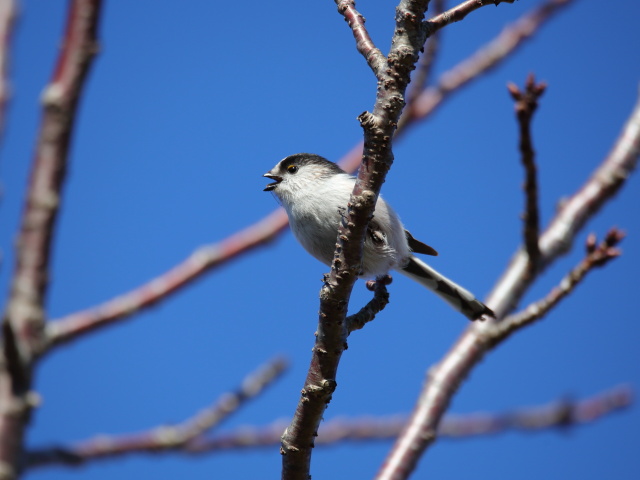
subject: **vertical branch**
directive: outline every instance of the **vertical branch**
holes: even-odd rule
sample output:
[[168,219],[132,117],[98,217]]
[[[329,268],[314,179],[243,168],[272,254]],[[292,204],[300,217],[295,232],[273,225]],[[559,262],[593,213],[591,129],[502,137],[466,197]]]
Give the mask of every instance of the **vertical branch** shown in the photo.
[[531,134],[531,121],[538,105],[538,100],[547,87],[545,83],[536,84],[534,76],[529,74],[526,82],[525,90],[521,91],[515,84],[510,83],[507,88],[515,102],[515,110],[519,125],[520,136],[519,147],[521,155],[521,159],[525,172],[525,181],[523,187],[526,198],[526,204],[523,216],[524,223],[523,232],[524,242],[529,262],[529,269],[532,275],[537,270],[540,256],[539,241],[539,222],[538,199],[537,169],[535,161],[535,154]]
[[[406,99],[406,106],[399,120],[398,125],[396,130],[396,134],[403,129],[412,119],[412,111],[417,99],[426,88],[429,82],[430,78],[437,55],[440,49],[440,31],[436,30],[427,40],[425,44],[424,51],[420,58],[416,71],[407,90]],[[442,13],[444,6],[444,0],[433,0],[433,9],[436,16]]]
[[[373,212],[379,191],[392,162],[391,140],[404,104],[403,95],[427,34],[422,23],[429,0],[402,0],[396,11],[396,26],[389,55],[381,68],[374,69],[380,86],[373,111],[361,114],[359,119],[364,131],[364,151],[361,168],[342,223],[339,229],[334,261],[320,293],[320,310],[316,341],[309,369],[301,397],[290,425],[283,434],[281,451],[283,455],[282,479],[309,479],[311,454],[320,421],[336,387],[336,374],[341,355],[346,347],[348,332],[345,321],[350,295],[360,270],[365,231]],[[366,32],[362,18],[355,10],[353,3],[336,1],[341,13],[346,16],[360,50],[371,66],[370,57],[366,55],[374,46]],[[359,46],[365,41],[369,47],[366,51]]]
[[17,13],[17,6],[15,0],[0,0],[0,137],[4,131],[6,107],[10,94],[10,85],[8,79],[9,49],[15,20]]
[[[381,187],[393,161],[392,140],[405,102],[404,97],[409,80],[427,36],[448,23],[426,24],[423,19],[430,0],[401,0],[396,10],[396,24],[386,62],[374,70],[378,81],[376,100],[372,112],[364,112],[358,117],[364,132],[363,156],[357,179],[339,229],[333,263],[320,293],[320,310],[316,341],[302,394],[290,426],[285,431],[282,438],[283,469],[282,479],[309,479],[311,453],[322,416],[335,390],[337,370],[342,352],[346,349],[348,332],[345,320],[351,292],[360,270],[365,232],[374,210]],[[364,28],[364,23],[355,11],[353,3],[335,0],[340,7],[349,4],[352,10],[343,8],[339,11],[344,15],[348,12],[355,21],[349,22],[358,44],[365,42],[367,49],[358,47],[371,65],[370,57],[366,55],[374,46]],[[499,4],[501,0],[484,1],[465,2],[465,7],[456,11],[461,17],[486,4]],[[510,4],[515,0],[502,0]]]
[[66,169],[68,149],[71,138],[76,108],[92,58],[97,51],[96,34],[101,0],[71,0],[63,43],[51,81],[43,93],[43,116],[31,171],[17,244],[16,263],[6,310],[3,317],[4,347],[4,360],[0,375],[0,480],[13,479],[18,475],[18,461],[22,448],[24,432],[33,403],[29,394],[32,372],[36,359],[42,352],[45,317],[44,306],[49,275],[49,259],[55,223],[60,203],[60,196]]

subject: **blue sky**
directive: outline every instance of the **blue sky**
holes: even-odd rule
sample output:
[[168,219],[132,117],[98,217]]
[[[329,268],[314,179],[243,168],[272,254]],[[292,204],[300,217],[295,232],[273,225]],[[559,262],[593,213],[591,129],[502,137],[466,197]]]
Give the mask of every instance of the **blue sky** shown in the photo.
[[[53,319],[97,304],[133,288],[174,266],[199,246],[217,241],[271,212],[276,205],[260,176],[286,155],[306,150],[337,160],[362,137],[356,116],[373,105],[376,83],[333,2],[187,2],[137,2],[106,2],[100,32],[103,44],[81,103],[55,242],[48,312]],[[487,294],[520,242],[522,199],[516,123],[505,83],[522,83],[530,71],[549,83],[532,129],[538,154],[541,220],[546,225],[561,197],[572,194],[606,155],[636,101],[640,74],[637,2],[623,1],[616,16],[594,0],[576,0],[512,58],[461,92],[395,146],[395,162],[382,191],[414,234],[440,251],[430,264],[481,296]],[[78,441],[98,434],[135,432],[185,419],[237,385],[245,375],[276,354],[286,355],[293,364],[283,379],[222,426],[225,431],[241,425],[263,425],[292,416],[310,359],[323,266],[305,253],[288,232],[271,244],[207,275],[187,289],[138,316],[57,350],[40,364],[35,387],[44,401],[34,416],[26,443],[31,446]],[[464,384],[453,403],[452,412],[496,411],[544,403],[568,395],[579,399],[623,383],[640,384],[637,272],[640,268],[640,183],[633,175],[621,193],[578,235],[577,248],[547,271],[525,297],[523,305],[544,295],[582,257],[582,244],[589,230],[601,235],[614,225],[627,231],[623,256],[592,275],[544,321],[523,331],[488,356]],[[352,335],[338,373],[338,389],[324,418],[409,413],[429,366],[439,359],[466,326],[466,321],[433,295],[402,277],[391,285],[391,304],[372,324]],[[634,407],[595,423],[565,432],[517,433],[472,440],[442,440],[424,457],[414,478],[466,479],[479,474],[497,479],[639,478],[638,435],[640,412]],[[5,293],[13,264],[13,244],[40,115],[38,99],[50,75],[63,28],[66,1],[24,2],[13,43],[11,73],[13,90],[0,162],[3,197],[0,207],[1,289]],[[281,458],[275,449],[192,458],[174,454],[103,461],[75,470],[62,468],[34,471],[27,478],[52,480],[126,478],[278,478]],[[521,1],[482,9],[444,31],[437,73],[454,65],[539,1]],[[389,449],[390,441],[315,450],[312,472],[315,478],[371,478]],[[358,2],[376,45],[386,52],[393,27],[394,2]],[[354,310],[369,298],[361,282],[352,297]]]

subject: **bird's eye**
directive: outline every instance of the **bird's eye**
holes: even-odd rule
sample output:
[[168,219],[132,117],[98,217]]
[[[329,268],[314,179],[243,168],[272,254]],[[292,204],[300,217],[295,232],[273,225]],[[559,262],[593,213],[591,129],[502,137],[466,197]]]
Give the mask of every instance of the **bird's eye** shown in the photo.
[[287,168],[288,173],[293,174],[295,174],[298,170],[298,166],[294,165],[289,165]]

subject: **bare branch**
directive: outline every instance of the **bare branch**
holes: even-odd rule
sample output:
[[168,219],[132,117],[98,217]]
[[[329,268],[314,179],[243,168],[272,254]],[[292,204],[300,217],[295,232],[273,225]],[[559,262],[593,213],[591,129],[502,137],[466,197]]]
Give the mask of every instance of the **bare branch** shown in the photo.
[[[407,427],[396,442],[376,478],[380,480],[405,479],[415,467],[422,453],[435,441],[438,424],[462,381],[481,360],[493,344],[491,329],[495,328],[496,320],[490,320],[483,322],[476,322],[468,327],[444,358],[429,371],[429,378],[420,395]],[[546,266],[568,250],[580,228],[611,198],[617,193],[635,168],[640,154],[640,104],[639,100],[611,152],[596,171],[576,193],[564,204],[540,239],[541,265]],[[499,320],[516,305],[533,280],[527,269],[528,257],[521,249],[516,254],[490,295],[487,303],[496,313]]]
[[586,247],[587,252],[585,258],[563,278],[559,285],[553,289],[546,297],[526,307],[522,312],[510,315],[506,317],[492,328],[490,334],[493,338],[494,343],[501,342],[512,333],[542,318],[563,299],[570,294],[592,269],[603,266],[611,260],[618,257],[621,252],[616,246],[624,237],[624,233],[613,227],[599,246],[595,244],[595,235],[589,235]]
[[11,94],[10,85],[8,79],[8,69],[10,42],[12,37],[17,10],[16,0],[0,0],[0,137],[3,133],[5,124],[5,115],[7,103]]
[[498,5],[501,3],[514,3],[516,0],[466,0],[458,5],[426,21],[429,35],[442,28],[453,23],[461,21],[470,13],[482,7],[489,5]]
[[525,170],[525,182],[523,187],[526,197],[526,207],[524,215],[524,230],[523,234],[524,242],[529,261],[529,268],[532,274],[537,270],[540,253],[538,242],[539,238],[538,186],[537,181],[537,169],[535,161],[535,155],[531,135],[531,121],[538,105],[538,100],[547,87],[545,83],[536,84],[532,73],[527,79],[524,91],[520,91],[515,84],[509,83],[508,89],[515,102],[515,109],[520,131],[520,139],[519,146],[521,154],[521,161]]
[[[535,34],[544,23],[563,8],[570,4],[575,0],[549,0],[540,6],[525,14],[515,22],[505,27],[501,33],[471,56],[443,74],[436,85],[425,90],[419,95],[409,111],[411,119],[422,119],[426,116],[432,114],[452,92],[457,91],[482,74],[488,72],[514,53],[516,49]],[[413,125],[413,121],[407,121],[407,126]]]
[[320,293],[320,312],[316,340],[309,369],[300,400],[290,426],[285,431],[282,437],[281,449],[283,460],[282,478],[288,480],[309,478],[311,454],[316,434],[324,412],[336,387],[335,379],[340,358],[346,346],[348,332],[345,320],[350,295],[360,270],[365,231],[373,212],[379,191],[392,162],[391,139],[404,104],[403,97],[412,70],[426,38],[422,22],[429,1],[414,1],[402,0],[397,8],[395,29],[392,41],[392,48],[387,59],[388,68],[378,76],[378,80],[385,88],[379,88],[373,113],[365,112],[358,117],[364,130],[364,153],[357,180],[339,230],[334,261]]
[[137,453],[156,453],[183,449],[190,441],[215,428],[250,400],[261,394],[266,388],[279,378],[288,366],[286,360],[277,357],[246,377],[240,386],[236,391],[222,395],[216,403],[182,423],[177,425],[158,427],[146,432],[117,436],[100,436],[68,448],[50,448],[31,451],[27,456],[28,469],[58,463],[70,465],[79,465],[91,460],[108,458]]
[[11,289],[3,321],[4,361],[0,370],[0,431],[0,480],[14,479],[17,475],[25,428],[33,403],[29,392],[34,364],[44,347],[43,334],[45,319],[44,306],[49,276],[49,256],[67,163],[67,158],[75,117],[76,107],[92,60],[97,50],[97,27],[101,4],[101,0],[75,0],[70,3],[64,40],[51,81],[43,95],[43,116],[30,176],[17,244],[16,266],[11,283]]
[[389,302],[389,295],[386,287],[391,283],[392,279],[389,275],[376,279],[376,281],[367,281],[367,288],[375,293],[372,300],[365,305],[358,313],[348,316],[345,321],[349,333],[363,328],[365,324],[373,320],[378,313],[384,309]]
[[[562,429],[591,424],[603,417],[616,413],[628,407],[633,402],[633,395],[629,386],[621,386],[600,393],[592,397],[577,401],[562,399],[546,405],[522,408],[515,411],[495,414],[485,413],[450,415],[443,419],[438,433],[440,437],[460,439],[467,439],[513,431],[531,432],[556,428]],[[407,420],[405,416],[397,415],[388,417],[338,418],[326,422],[320,429],[316,443],[317,447],[337,446],[346,442],[369,443],[373,441],[392,440],[401,432]],[[241,427],[226,433],[210,437],[199,436],[181,447],[170,451],[191,455],[213,454],[222,452],[263,448],[272,448],[280,443],[281,432],[287,426],[283,420],[264,427]],[[123,449],[111,456],[102,455],[101,451],[92,447],[97,440],[89,440],[70,447],[60,447],[36,450],[28,453],[28,469],[39,468],[55,465],[78,466],[97,460],[116,457],[128,453],[149,453],[157,450],[143,450],[127,451]],[[112,443],[118,443],[118,439],[113,439]]]
[[404,96],[413,70],[428,34],[423,21],[429,0],[401,0],[396,10],[396,24],[387,61],[387,68],[379,74],[376,101],[372,112],[364,112],[358,117],[364,132],[364,144],[362,160],[357,179],[338,233],[334,259],[330,272],[320,293],[320,311],[316,340],[309,369],[294,418],[282,437],[283,470],[282,480],[309,479],[311,454],[316,434],[324,412],[337,385],[335,379],[340,358],[345,348],[348,333],[345,321],[350,295],[355,281],[360,271],[365,231],[373,213],[380,189],[393,162],[392,141],[404,104]]
[[[437,30],[426,40],[424,52],[420,57],[419,63],[408,87],[406,97],[406,106],[399,120],[396,133],[404,128],[405,125],[411,118],[410,112],[416,99],[425,89],[429,83],[430,78],[435,61],[440,48],[440,30]],[[432,2],[434,13],[437,15],[443,12],[445,0],[435,0]]]
[[43,307],[49,275],[48,270],[49,255],[54,226],[60,202],[60,194],[66,169],[68,148],[72,134],[76,106],[83,86],[83,82],[97,49],[96,31],[100,0],[77,0],[71,3],[64,42],[51,82],[46,88],[42,99],[44,111],[29,184],[17,246],[17,264],[12,283],[11,292],[4,320],[12,323],[25,363],[41,351],[41,334],[44,324]]
[[142,309],[147,308],[190,283],[209,270],[224,264],[240,255],[269,242],[287,226],[287,218],[283,209],[277,209],[265,218],[243,230],[215,244],[209,245],[196,250],[187,259],[170,270],[145,284],[127,293],[113,299],[97,307],[75,313],[63,318],[49,322],[46,329],[46,335],[49,346],[57,346],[77,338],[98,328],[106,326],[130,316]]
[[342,14],[352,31],[356,42],[356,47],[359,53],[364,57],[378,79],[387,65],[386,58],[379,49],[375,46],[368,33],[365,27],[365,19],[355,8],[355,0],[336,0],[337,7],[340,14]]

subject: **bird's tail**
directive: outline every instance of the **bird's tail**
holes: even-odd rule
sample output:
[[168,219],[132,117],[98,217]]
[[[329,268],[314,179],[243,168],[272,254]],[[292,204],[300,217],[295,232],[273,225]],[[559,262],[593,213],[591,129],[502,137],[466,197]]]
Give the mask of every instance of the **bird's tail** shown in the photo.
[[398,271],[421,284],[438,295],[455,309],[463,314],[471,320],[476,320],[486,314],[495,318],[494,312],[476,298],[473,294],[442,275],[422,261],[412,255],[407,265],[402,269],[398,269]]

